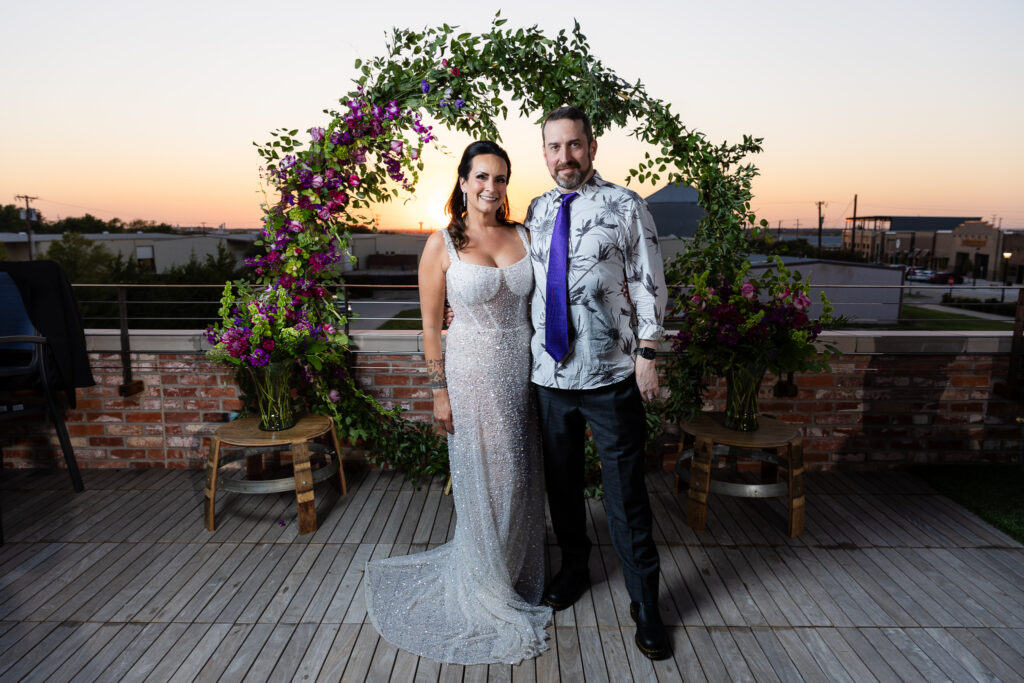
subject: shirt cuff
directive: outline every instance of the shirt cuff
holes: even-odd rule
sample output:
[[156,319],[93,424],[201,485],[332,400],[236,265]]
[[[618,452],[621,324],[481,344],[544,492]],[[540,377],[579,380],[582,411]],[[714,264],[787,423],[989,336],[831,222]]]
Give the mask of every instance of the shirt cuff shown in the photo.
[[653,323],[648,324],[643,324],[638,327],[638,339],[643,340],[647,340],[660,341],[664,335],[665,330],[663,326]]

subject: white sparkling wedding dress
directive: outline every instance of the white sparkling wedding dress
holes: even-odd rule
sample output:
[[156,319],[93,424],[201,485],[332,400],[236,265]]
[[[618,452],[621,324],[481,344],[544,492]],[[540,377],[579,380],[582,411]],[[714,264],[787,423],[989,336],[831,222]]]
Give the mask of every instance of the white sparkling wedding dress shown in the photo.
[[[454,540],[427,552],[368,562],[365,575],[366,604],[370,619],[384,639],[415,654],[441,662],[467,664],[503,662],[513,664],[547,650],[545,626],[551,621],[551,609],[538,604],[543,588],[544,509],[542,464],[534,409],[529,388],[531,327],[526,304],[534,282],[528,253],[521,261],[506,267],[490,267],[461,262],[446,230],[445,239],[451,264],[446,274],[447,297],[456,316],[447,335],[445,366],[455,433],[447,437],[456,515]],[[518,233],[526,244],[525,231],[519,226]]]

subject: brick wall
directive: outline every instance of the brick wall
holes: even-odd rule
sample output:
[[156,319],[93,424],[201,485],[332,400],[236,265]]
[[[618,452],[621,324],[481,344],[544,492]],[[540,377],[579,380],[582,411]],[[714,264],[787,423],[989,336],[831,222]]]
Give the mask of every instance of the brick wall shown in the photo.
[[[924,345],[918,336],[904,338],[897,347],[864,337],[839,345],[850,351],[833,362],[831,374],[797,375],[798,395],[795,399],[772,399],[775,377],[768,376],[761,391],[761,411],[800,426],[805,440],[805,455],[810,467],[876,468],[921,461],[1009,460],[1016,457],[1022,431],[1013,418],[1024,413],[1024,405],[994,397],[991,386],[1006,375],[1008,359],[998,345],[981,343],[981,350],[957,346],[972,353],[906,354],[907,345]],[[146,382],[144,393],[123,399],[116,390],[122,379],[119,355],[94,351],[90,356],[98,386],[79,390],[78,407],[67,413],[67,424],[81,467],[200,467],[213,430],[241,407],[231,371],[205,359],[198,350],[172,353],[137,353],[132,355],[133,376]],[[387,350],[355,354],[356,380],[383,403],[402,405],[413,419],[431,420],[431,405],[421,351]],[[52,427],[43,418],[28,418],[22,422],[0,422],[5,467],[60,464],[62,460]],[[726,388],[720,382],[710,389],[711,407],[722,408]],[[666,463],[670,462],[676,430],[674,425],[666,429]],[[419,346],[413,335],[396,347]]]

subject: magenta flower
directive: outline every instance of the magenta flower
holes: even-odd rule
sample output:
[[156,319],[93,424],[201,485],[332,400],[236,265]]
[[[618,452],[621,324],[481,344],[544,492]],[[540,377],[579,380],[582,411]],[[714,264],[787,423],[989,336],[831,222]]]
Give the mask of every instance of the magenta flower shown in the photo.
[[403,142],[400,140],[392,140],[390,144],[391,151],[396,154],[402,154],[403,146]]
[[329,400],[335,403],[339,401],[341,397],[340,392],[336,389],[331,389],[328,394]]
[[324,178],[319,174],[314,174],[311,179],[311,186],[318,189],[323,186],[324,182]]
[[794,305],[797,309],[802,311],[807,309],[811,304],[811,300],[806,294],[802,293],[796,297],[794,301]]
[[318,210],[318,215],[320,219],[325,221],[330,219],[331,213],[329,207],[325,207]]
[[313,142],[319,142],[323,140],[324,136],[324,129],[321,127],[313,127],[309,129],[310,136]]
[[457,67],[453,67],[451,70],[451,74],[456,77],[459,77],[461,74],[460,69]]
[[356,187],[360,186],[361,182],[359,176],[355,174],[351,174],[349,177],[348,182],[351,187]]
[[335,192],[332,197],[334,201],[340,204],[343,204],[347,202],[347,196],[345,192],[339,190],[339,191]]
[[745,282],[741,287],[741,295],[745,298],[749,300],[756,298],[756,289],[754,285],[749,282]]

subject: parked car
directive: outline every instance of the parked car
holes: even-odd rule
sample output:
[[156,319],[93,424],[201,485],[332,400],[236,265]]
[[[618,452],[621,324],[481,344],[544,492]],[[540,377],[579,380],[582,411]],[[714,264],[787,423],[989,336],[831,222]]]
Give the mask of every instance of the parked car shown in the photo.
[[936,273],[936,271],[929,269],[911,269],[905,278],[910,281],[928,282]]
[[939,284],[948,284],[951,277],[954,284],[961,284],[963,281],[963,276],[952,271],[944,271],[942,272],[937,272],[929,278],[928,282]]

